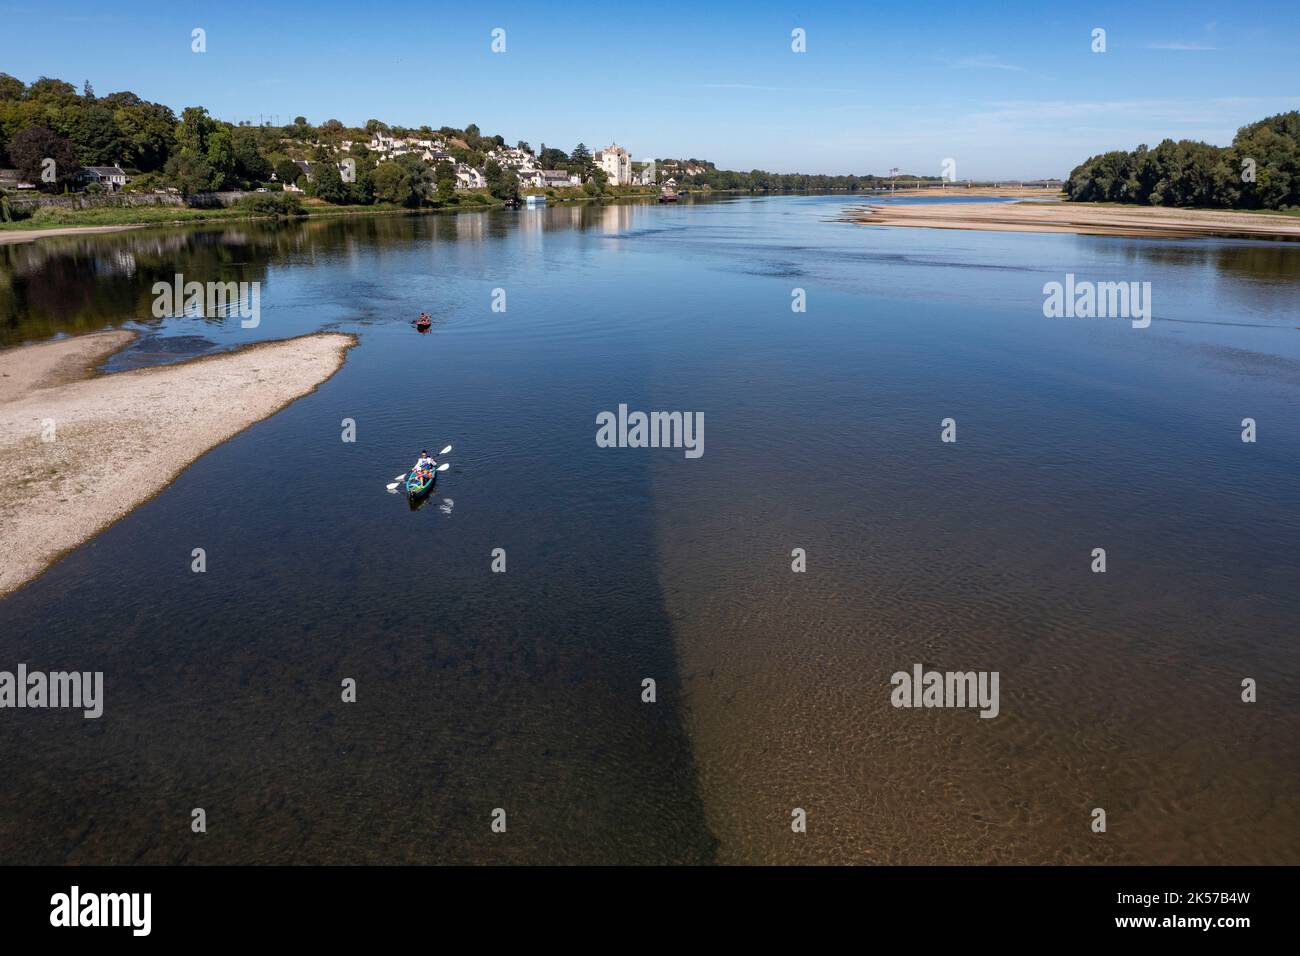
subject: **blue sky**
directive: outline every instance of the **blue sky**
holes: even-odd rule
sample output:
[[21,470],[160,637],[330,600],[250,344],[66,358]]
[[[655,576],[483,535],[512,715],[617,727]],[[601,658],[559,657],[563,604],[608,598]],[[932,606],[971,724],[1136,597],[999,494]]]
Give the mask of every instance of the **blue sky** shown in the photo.
[[[1063,176],[1089,154],[1173,136],[1226,144],[1240,125],[1300,105],[1300,3],[965,3],[924,5],[733,2],[456,4],[322,0],[312,3],[62,1],[50,9],[42,0],[0,0],[0,21],[41,21],[41,28],[21,29],[33,42],[7,43],[0,69],[28,82],[44,74],[77,83],[89,78],[99,94],[125,89],[178,108],[201,104],[222,119],[339,119],[352,126],[372,117],[403,125],[479,125],[484,132],[570,149],[580,140],[595,149],[617,140],[635,156],[696,156],[727,168],[836,173],[886,173],[891,166],[938,175],[944,158],[956,159],[958,178]],[[191,53],[191,29],[207,30],[207,53]],[[807,53],[791,52],[791,30],[806,30]],[[1106,29],[1107,52],[1091,53],[1091,32]],[[491,53],[491,30],[505,29],[506,53]]]

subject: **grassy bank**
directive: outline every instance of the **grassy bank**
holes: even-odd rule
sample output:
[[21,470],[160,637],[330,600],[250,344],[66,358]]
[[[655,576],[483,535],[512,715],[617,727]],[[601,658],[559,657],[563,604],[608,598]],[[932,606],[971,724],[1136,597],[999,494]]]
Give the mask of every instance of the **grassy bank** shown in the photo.
[[[78,227],[183,224],[201,222],[274,218],[265,213],[238,206],[208,209],[172,206],[107,207],[83,209],[72,209],[57,207],[40,207],[28,218],[10,222],[0,222],[0,230],[18,231]],[[456,196],[452,203],[413,208],[391,204],[379,203],[368,205],[332,205],[319,200],[303,199],[301,214],[289,218],[317,218],[335,216],[410,213],[454,212],[501,207],[503,202],[484,193],[473,192]]]

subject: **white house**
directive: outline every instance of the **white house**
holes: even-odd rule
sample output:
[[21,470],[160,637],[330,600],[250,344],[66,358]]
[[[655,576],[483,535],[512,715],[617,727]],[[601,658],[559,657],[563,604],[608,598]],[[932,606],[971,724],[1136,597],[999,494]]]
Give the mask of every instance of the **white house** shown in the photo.
[[118,191],[127,184],[128,178],[124,171],[118,166],[97,166],[85,168],[80,171],[79,176],[86,183],[97,183],[109,191]]
[[596,152],[593,157],[595,162],[605,173],[611,185],[629,185],[632,181],[632,170],[630,154],[624,149],[616,144],[610,146]]
[[486,179],[480,171],[460,162],[456,167],[456,189],[479,189],[487,187]]
[[542,185],[549,188],[564,188],[581,184],[580,176],[572,175],[565,170],[541,170]]

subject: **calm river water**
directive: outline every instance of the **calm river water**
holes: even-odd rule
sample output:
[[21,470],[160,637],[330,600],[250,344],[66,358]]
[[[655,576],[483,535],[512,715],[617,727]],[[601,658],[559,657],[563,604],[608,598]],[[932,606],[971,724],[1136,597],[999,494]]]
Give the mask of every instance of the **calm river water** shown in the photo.
[[[155,230],[0,247],[0,346],[123,324],[144,333],[113,370],[329,328],[358,332],[362,344],[320,390],[205,455],[164,492],[0,604],[0,668],[103,670],[106,712],[0,711],[0,860],[11,863],[467,862],[1300,863],[1300,245],[863,228],[840,220],[849,197],[788,197]],[[151,285],[180,271],[188,279],[262,282],[262,321],[150,318]],[[913,667],[1000,674],[1000,713],[891,707],[891,674]],[[1154,322],[1043,317],[1043,284],[1076,279],[1151,282]],[[596,447],[596,414],[619,408],[703,412],[705,451]],[[420,450],[456,444],[433,499],[417,512],[383,488]],[[436,320],[426,336],[408,324],[423,309]],[[208,572],[190,572],[192,549],[206,549]],[[208,833],[191,833],[191,810],[206,810]],[[357,702],[340,701],[343,679],[357,680]],[[1241,441],[1243,418],[1257,421],[1258,442]],[[1093,548],[1106,549],[1107,572],[1091,572]],[[1241,701],[1243,679],[1258,682],[1258,702]],[[1107,811],[1107,832],[1091,832],[1094,807]],[[957,442],[939,440],[944,418],[956,420]],[[791,831],[793,809],[807,811],[807,833]],[[506,810],[507,832],[491,832],[493,809]],[[356,442],[341,441],[342,419],[356,420]],[[792,572],[792,550],[805,549],[807,572]]]

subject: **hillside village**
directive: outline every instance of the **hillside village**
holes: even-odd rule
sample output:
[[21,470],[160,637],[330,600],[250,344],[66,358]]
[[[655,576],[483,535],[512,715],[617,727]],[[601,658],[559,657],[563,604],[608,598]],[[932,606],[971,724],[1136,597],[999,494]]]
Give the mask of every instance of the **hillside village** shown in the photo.
[[80,89],[62,80],[42,77],[29,84],[0,72],[0,218],[20,217],[34,202],[121,193],[120,202],[143,203],[148,197],[191,205],[270,193],[262,207],[273,213],[280,199],[321,203],[344,206],[439,207],[511,203],[527,198],[587,199],[627,195],[675,196],[683,190],[776,191],[871,188],[886,180],[874,176],[722,171],[709,161],[695,159],[635,157],[617,141],[591,152],[582,142],[569,151],[485,134],[475,125],[407,128],[372,119],[355,128],[333,118],[314,125],[301,115],[285,124],[222,121],[196,105],[179,112],[126,91],[97,96],[88,80]]

